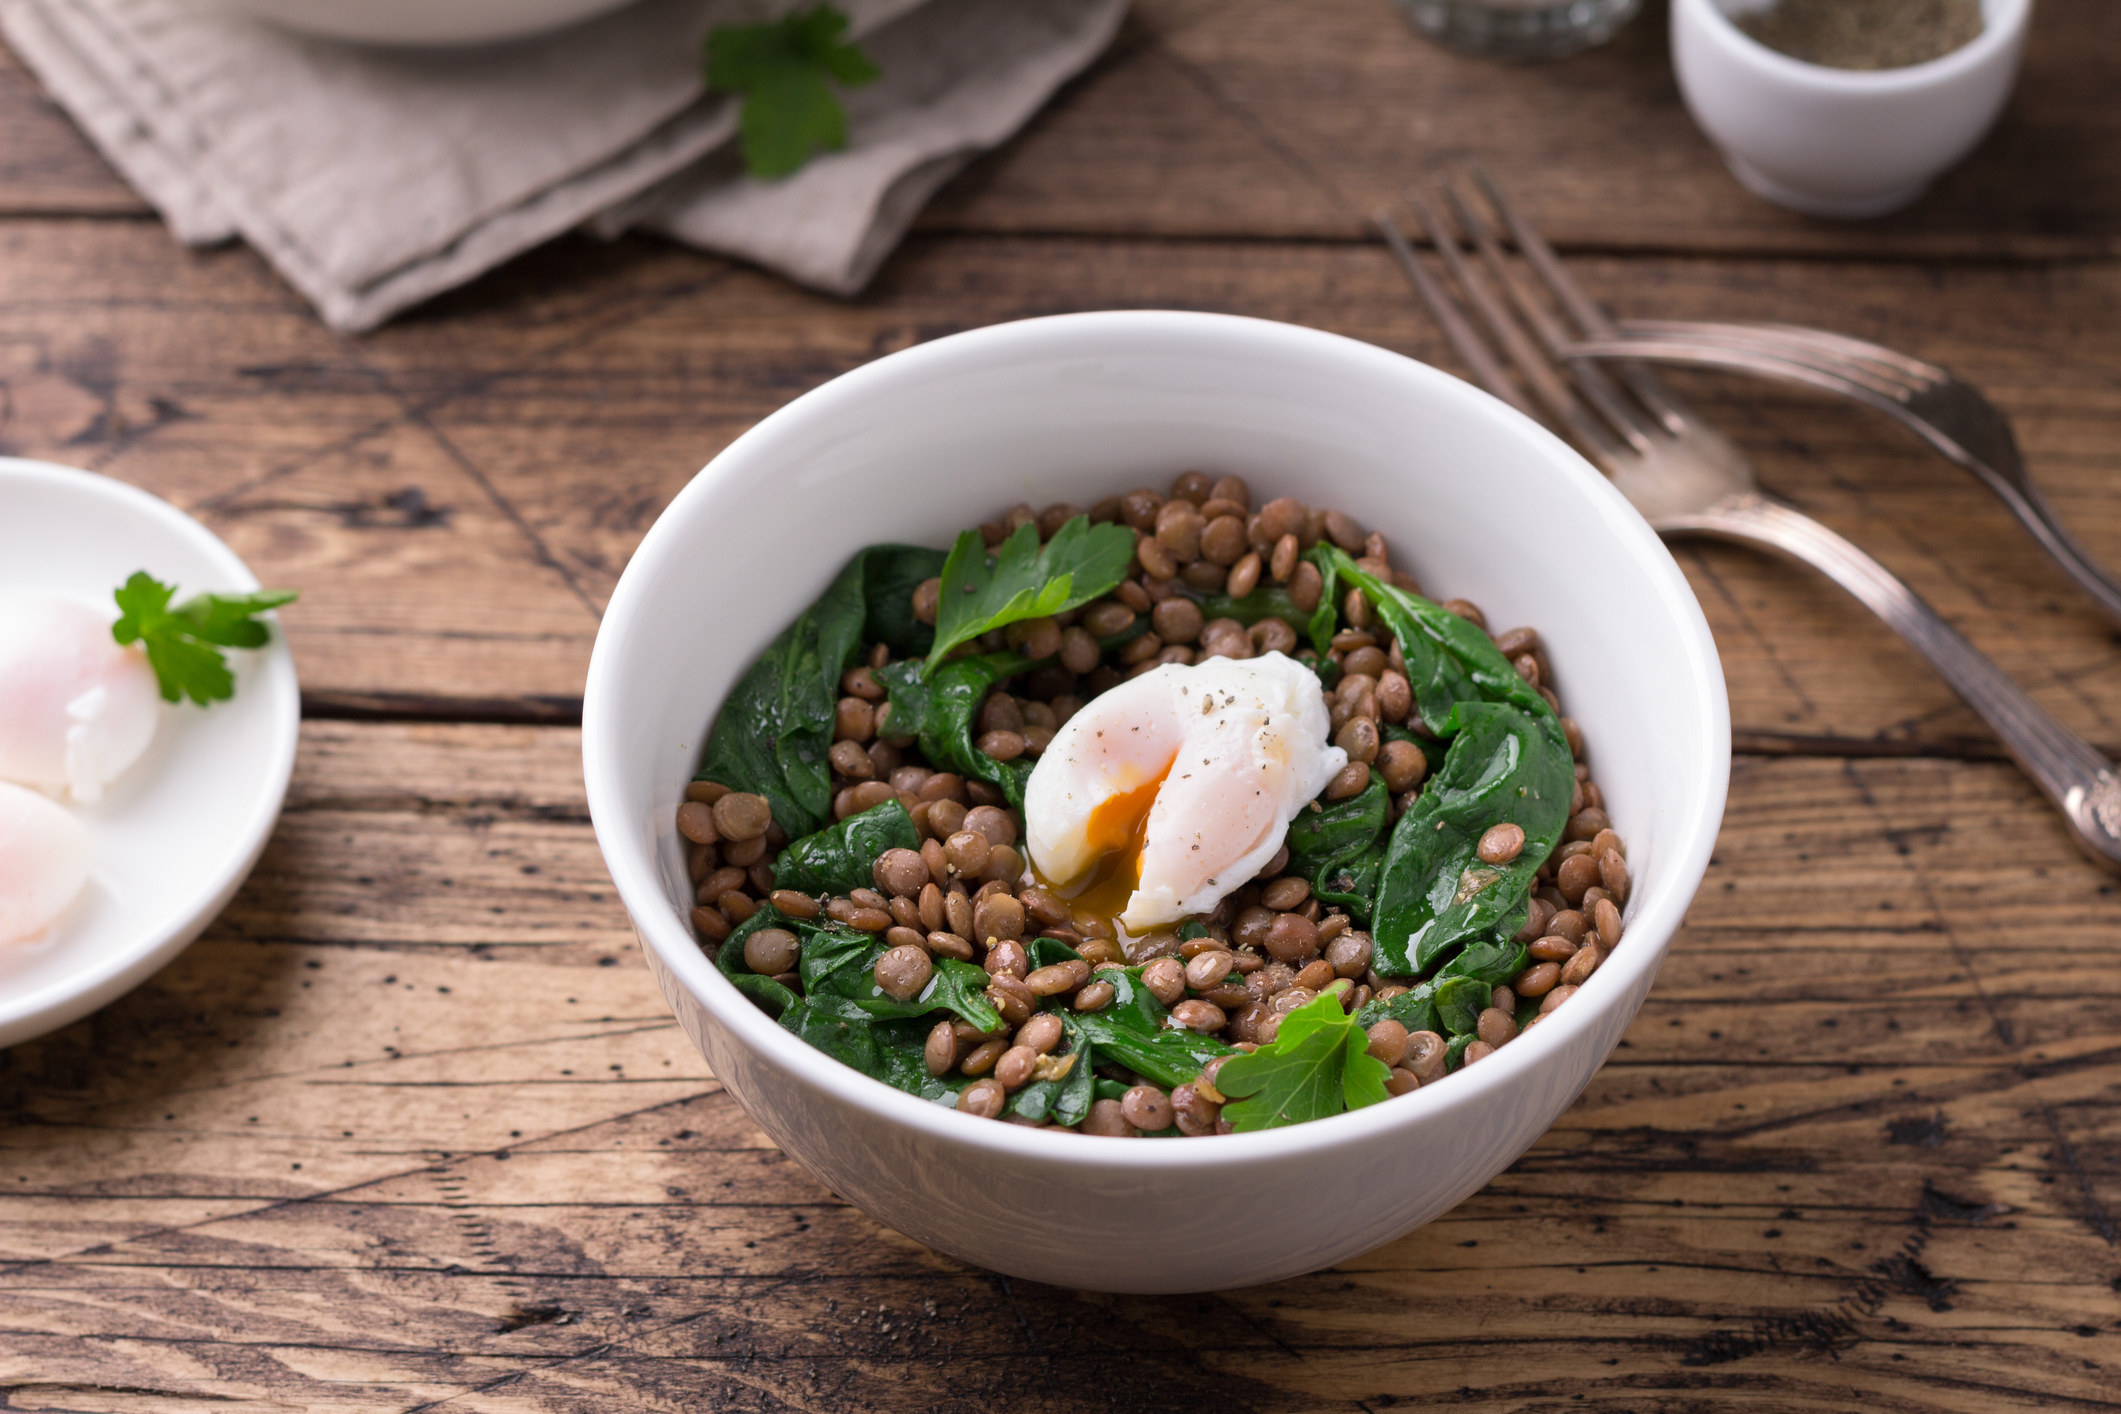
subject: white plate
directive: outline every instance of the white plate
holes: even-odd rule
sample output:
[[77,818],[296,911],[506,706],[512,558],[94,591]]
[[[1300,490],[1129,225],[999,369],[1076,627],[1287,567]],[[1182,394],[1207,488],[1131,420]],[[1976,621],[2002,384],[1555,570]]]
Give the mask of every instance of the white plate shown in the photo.
[[451,47],[498,43],[545,34],[628,4],[634,0],[354,0],[202,0],[209,8],[236,11],[284,28],[329,39],[390,46]]
[[[266,649],[228,653],[237,683],[235,698],[212,707],[166,706],[149,751],[90,808],[67,804],[91,829],[96,860],[85,892],[43,939],[0,949],[0,1047],[10,1046],[75,1020],[136,986],[181,950],[220,912],[252,869],[276,820],[290,778],[299,728],[299,692],[291,655],[277,630]],[[261,587],[242,561],[214,535],[175,507],[134,487],[90,472],[32,461],[0,457],[0,589],[35,588],[71,593],[101,603],[136,569],[177,585],[181,598],[202,591],[243,592]]]

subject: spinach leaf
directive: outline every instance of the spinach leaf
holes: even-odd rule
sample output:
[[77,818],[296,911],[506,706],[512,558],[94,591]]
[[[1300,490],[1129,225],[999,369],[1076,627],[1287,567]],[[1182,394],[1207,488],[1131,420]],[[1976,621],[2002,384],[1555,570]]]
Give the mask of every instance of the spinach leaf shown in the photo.
[[889,733],[893,736],[916,736],[931,765],[984,781],[1001,789],[1011,805],[1021,809],[1024,789],[1035,763],[1026,758],[1003,763],[976,749],[974,729],[977,714],[989,691],[999,682],[1023,670],[1028,663],[1018,655],[1004,653],[953,659],[924,679],[919,665],[909,660],[888,665],[877,674],[889,693]]
[[878,1042],[879,1068],[874,1077],[921,1098],[954,1106],[956,1097],[974,1079],[956,1071],[937,1078],[928,1073],[925,1062],[925,1039],[933,1023],[929,1018],[880,1021],[873,1028]]
[[1064,1026],[1064,1042],[1042,1062],[1048,1069],[1062,1071],[1056,1076],[1030,1081],[1011,1098],[1010,1112],[1028,1120],[1048,1120],[1068,1127],[1082,1122],[1095,1098],[1092,1046],[1075,1016],[1058,1011]]
[[770,904],[763,904],[720,945],[716,958],[717,967],[740,991],[772,1015],[785,1019],[790,1010],[800,1005],[801,1000],[794,991],[769,977],[752,972],[744,958],[744,943],[750,935],[766,927],[793,927],[793,922]]
[[781,1025],[806,1043],[865,1074],[880,1078],[881,1057],[874,1029],[874,1018],[845,998],[827,995],[806,997],[779,1018]]
[[1395,997],[1373,1000],[1362,1007],[1357,1014],[1357,1023],[1366,1029],[1380,1020],[1389,1019],[1397,1021],[1410,1032],[1424,1031],[1441,1032],[1442,1027],[1435,1001],[1434,983],[1424,982]]
[[1167,1088],[1195,1080],[1209,1059],[1234,1053],[1234,1049],[1218,1039],[1168,1025],[1168,1011],[1140,981],[1140,967],[1102,970],[1095,976],[1115,986],[1115,1001],[1099,1011],[1077,1015],[1077,1023],[1096,1048],[1098,1060],[1116,1062]]
[[1398,641],[1422,720],[1440,736],[1450,736],[1458,729],[1450,714],[1460,703],[1497,702],[1509,704],[1538,719],[1558,722],[1543,698],[1518,673],[1482,629],[1433,601],[1375,579],[1335,546],[1321,545],[1311,553],[1334,563],[1338,576],[1361,590]]
[[1068,521],[1041,549],[1037,526],[1024,523],[991,556],[976,530],[961,533],[943,567],[935,640],[926,667],[932,673],[952,648],[1008,623],[1054,615],[1085,604],[1114,588],[1124,576],[1135,549],[1135,532],[1123,525],[1091,525],[1086,515]]
[[1058,938],[1039,937],[1031,940],[1026,946],[1030,966],[1033,970],[1067,961],[1082,961],[1081,955]]
[[1455,1036],[1448,1042],[1445,1058],[1447,1072],[1454,1072],[1462,1067],[1464,1052],[1478,1037],[1469,1033]]
[[[1551,851],[1565,823],[1573,777],[1569,750],[1558,728],[1502,703],[1456,705],[1452,714],[1459,727],[1443,765],[1395,826],[1378,884],[1374,929],[1377,945],[1375,967],[1383,975],[1420,975],[1467,938],[1496,932],[1506,921],[1522,918],[1525,901],[1539,865]],[[1503,822],[1519,824],[1527,840],[1515,861],[1492,866],[1478,859],[1477,846],[1486,829]]]
[[1291,867],[1307,869],[1319,863],[1346,857],[1369,847],[1383,833],[1389,814],[1389,796],[1381,778],[1374,775],[1369,785],[1359,794],[1337,802],[1311,802],[1289,824],[1285,838],[1289,850]]
[[1378,1103],[1387,1098],[1388,1067],[1367,1053],[1367,1038],[1355,1018],[1343,1012],[1338,995],[1324,994],[1283,1017],[1276,1039],[1253,1053],[1234,1056],[1216,1073],[1215,1088],[1237,1099],[1221,1111],[1239,1133],[1313,1120]]
[[1323,586],[1319,600],[1304,628],[1318,657],[1324,659],[1329,651],[1332,639],[1338,629],[1341,594],[1339,581],[1342,563],[1352,565],[1352,560],[1330,543],[1320,543],[1304,556],[1320,570]]
[[922,547],[882,544],[864,552],[864,586],[867,605],[862,639],[865,644],[886,643],[894,658],[924,657],[932,647],[936,630],[914,618],[912,604],[914,592],[923,581],[940,576],[947,552]]
[[817,896],[844,895],[855,888],[873,887],[873,860],[891,848],[919,849],[920,836],[903,805],[895,798],[793,842],[781,852],[774,866],[775,885]]
[[1429,1031],[1447,1035],[1470,1034],[1475,1030],[1480,1012],[1488,1006],[1493,984],[1472,976],[1454,975],[1423,982],[1396,997],[1372,1000],[1356,1013],[1356,1025],[1365,1029],[1382,1019],[1396,1020],[1410,1032]]
[[[939,960],[929,985],[917,996],[901,1003],[876,988],[871,969],[885,947],[878,938],[824,919],[798,921],[768,904],[761,905],[723,944],[716,963],[725,976],[800,1039],[865,1074],[930,1100],[950,1099],[970,1081],[961,1075],[932,1078],[925,1068],[925,1039],[939,1014],[947,1012],[987,1032],[1001,1028],[1003,1019],[984,995],[989,978],[983,969],[950,959]],[[794,930],[803,941],[799,968],[805,995],[749,970],[743,958],[743,942],[755,931],[768,926]]]
[[1285,839],[1290,852],[1289,870],[1310,879],[1314,893],[1324,902],[1346,906],[1359,923],[1371,917],[1375,891],[1384,863],[1390,800],[1381,777],[1374,776],[1365,790],[1346,800],[1331,803],[1311,802],[1290,825]]
[[1514,936],[1498,936],[1473,941],[1439,971],[1439,978],[1462,976],[1471,978],[1491,987],[1505,984],[1525,968],[1528,958],[1525,946],[1515,941]]
[[[1377,940],[1376,968],[1383,975],[1424,974],[1469,938],[1497,932],[1521,911],[1537,870],[1553,849],[1565,824],[1574,766],[1557,715],[1521,677],[1483,631],[1440,606],[1375,578],[1334,546],[1322,545],[1312,552],[1335,567],[1340,578],[1362,590],[1400,645],[1423,721],[1450,742],[1434,775],[1394,828],[1377,881],[1373,931]],[[1517,823],[1527,837],[1520,855],[1506,866],[1489,866],[1477,858],[1478,840],[1497,823]]]
[[924,1040],[933,1022],[924,1018],[880,1020],[851,1000],[828,994],[799,1000],[780,1019],[780,1024],[803,1041],[870,1077],[934,1102],[952,1101],[971,1079],[957,1073],[938,1078],[926,1072]]
[[1438,979],[1434,988],[1439,1019],[1445,1033],[1453,1036],[1475,1034],[1480,1013],[1487,1009],[1492,989],[1489,984],[1467,977]]
[[[933,561],[936,552],[898,546],[877,546],[861,552],[840,571],[824,594],[780,634],[738,680],[716,717],[696,778],[767,797],[779,827],[792,839],[810,834],[830,821],[831,775],[827,755],[832,739],[839,681],[859,648],[866,630],[887,643],[895,637],[910,646],[917,637],[900,622],[900,610],[871,595],[895,596],[906,575]],[[904,619],[911,622],[910,587],[902,594]]]
[[985,1032],[1001,1026],[1001,1016],[984,994],[990,978],[983,968],[950,959],[937,959],[930,981],[918,995],[903,1001],[892,998],[876,985],[872,969],[887,947],[881,938],[824,919],[798,922],[804,938],[800,972],[807,997],[833,996],[846,1000],[873,1018],[905,1018],[946,1010]]

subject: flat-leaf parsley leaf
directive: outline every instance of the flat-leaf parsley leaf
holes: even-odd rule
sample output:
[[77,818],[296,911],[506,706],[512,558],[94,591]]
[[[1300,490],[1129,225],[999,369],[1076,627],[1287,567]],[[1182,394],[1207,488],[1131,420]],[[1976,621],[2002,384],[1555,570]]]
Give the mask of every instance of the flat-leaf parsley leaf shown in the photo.
[[850,88],[868,84],[881,72],[858,46],[842,41],[850,20],[831,5],[819,5],[768,23],[718,26],[707,39],[705,77],[708,89],[744,97],[738,132],[748,172],[756,178],[780,178],[798,171],[817,150],[839,150],[846,146],[846,117],[832,85]]
[[239,595],[199,594],[171,608],[176,586],[162,583],[144,571],[137,571],[113,594],[122,616],[112,625],[112,635],[121,646],[140,641],[157,676],[162,698],[173,703],[187,696],[201,706],[234,696],[234,680],[220,647],[259,648],[269,640],[269,627],[254,616],[296,600],[294,591],[264,591]]
[[990,555],[977,531],[966,531],[959,536],[941,572],[934,648],[927,661],[930,671],[956,646],[1009,623],[1055,615],[1083,605],[1113,589],[1124,576],[1137,542],[1133,530],[1117,523],[1092,526],[1085,515],[1068,520],[1042,549],[1036,525],[1026,521]]
[[1213,1083],[1224,1095],[1236,1098],[1220,1112],[1237,1133],[1310,1121],[1386,1100],[1389,1068],[1367,1053],[1367,1036],[1354,1017],[1343,1011],[1339,995],[1329,991],[1285,1016],[1273,1042],[1252,1053],[1233,1057],[1222,1065]]

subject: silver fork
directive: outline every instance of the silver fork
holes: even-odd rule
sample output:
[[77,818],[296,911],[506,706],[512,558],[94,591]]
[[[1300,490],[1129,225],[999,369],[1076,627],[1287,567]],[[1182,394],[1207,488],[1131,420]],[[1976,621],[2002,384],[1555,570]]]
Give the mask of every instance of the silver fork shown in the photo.
[[[1612,336],[1577,340],[1568,347],[1569,356],[1665,363],[1743,373],[1834,393],[1886,413],[1986,484],[2075,582],[2111,618],[2121,623],[2121,584],[2099,566],[2065,528],[2029,476],[2008,419],[1976,389],[1943,368],[1866,341],[1812,329],[1772,323],[1624,320],[1615,323]],[[1521,251],[1551,253],[1505,203],[1500,208]]]
[[[1761,491],[1744,454],[1640,365],[1620,360],[1610,367],[1570,355],[1582,340],[1613,340],[1613,323],[1575,284],[1544,243],[1524,241],[1522,220],[1509,223],[1548,303],[1530,293],[1508,264],[1496,232],[1456,182],[1446,182],[1441,193],[1488,275],[1468,260],[1451,225],[1421,191],[1407,199],[1464,303],[1418,257],[1387,212],[1376,219],[1389,245],[1456,350],[1487,390],[1555,429],[1593,460],[1662,535],[1706,535],[1778,552],[1826,574],[1906,639],[1992,728],[2024,771],[2061,812],[2077,843],[2097,862],[2121,871],[2121,783],[2107,759],[2051,716],[1901,581],[1847,539]],[[1514,214],[1491,183],[1483,185],[1506,221]]]

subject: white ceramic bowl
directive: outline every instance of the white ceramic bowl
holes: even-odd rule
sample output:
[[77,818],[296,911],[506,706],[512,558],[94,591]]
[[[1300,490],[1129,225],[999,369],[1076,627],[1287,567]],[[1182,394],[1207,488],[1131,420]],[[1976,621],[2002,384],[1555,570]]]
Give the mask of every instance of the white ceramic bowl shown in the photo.
[[1892,70],[1854,71],[1824,67],[1778,53],[1743,33],[1730,16],[1767,8],[1772,0],[1672,0],[1671,43],[1681,91],[1695,120],[1720,150],[1733,174],[1749,189],[1771,202],[1814,216],[1868,218],[1903,208],[1918,199],[1936,178],[1968,154],[1993,125],[2014,86],[2032,0],[1981,0],[1986,28],[1971,44],[1931,62]]
[[[170,960],[220,912],[252,869],[276,821],[291,773],[299,728],[299,693],[291,655],[277,631],[266,649],[228,654],[238,683],[234,698],[211,707],[165,707],[149,750],[91,806],[66,805],[90,827],[95,862],[84,894],[40,941],[0,948],[0,1047],[13,1045],[72,1021],[127,992]],[[169,503],[116,480],[72,468],[0,457],[0,588],[55,590],[106,604],[113,589],[138,569],[177,585],[183,598],[202,591],[245,592],[260,587],[242,561],[212,533]]]
[[391,46],[448,47],[495,43],[542,34],[618,8],[634,0],[202,0],[216,8],[238,12],[284,28],[329,39]]
[[[1708,862],[1729,776],[1728,712],[1716,650],[1692,591],[1654,533],[1587,463],[1529,419],[1455,378],[1377,347],[1296,326],[1189,312],[1076,314],[980,329],[882,358],[797,399],[737,439],[681,492],[643,540],[609,603],[591,662],[584,715],[584,771],[598,842],[666,997],[719,1078],[775,1142],[872,1216],[933,1247],[991,1269],[1063,1286],[1139,1293],[1219,1289],[1288,1277],[1354,1256],[1449,1210],[1519,1156],[1575,1098],[1633,1018]],[[1383,533],[1428,587],[1479,601],[1496,623],[1539,626],[1629,852],[1635,881],[1624,943],[1574,999],[1528,1036],[1435,1087],[1345,1116],[1264,1133],[1172,1141],[1123,1140],[1038,1131],[958,1114],[873,1081],[797,1040],[733,990],[693,940],[684,859],[671,822],[720,701],[746,665],[864,544],[896,540],[934,544],[1018,501],[1089,503],[1192,467],[1245,476],[1258,496],[1285,494],[1344,509]]]

